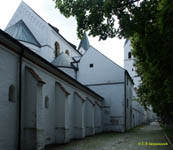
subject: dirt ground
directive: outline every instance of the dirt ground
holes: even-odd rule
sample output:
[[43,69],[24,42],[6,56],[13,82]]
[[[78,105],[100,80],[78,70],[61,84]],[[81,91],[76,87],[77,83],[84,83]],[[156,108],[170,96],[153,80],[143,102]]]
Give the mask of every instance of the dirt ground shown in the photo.
[[168,145],[164,145],[162,144],[167,144],[167,142],[164,136],[163,132],[158,123],[154,122],[149,125],[138,127],[129,131],[125,133],[106,133],[100,134],[90,137],[88,137],[82,140],[78,140],[72,141],[68,144],[62,145],[54,145],[50,147],[47,147],[46,150],[171,150],[171,147]]

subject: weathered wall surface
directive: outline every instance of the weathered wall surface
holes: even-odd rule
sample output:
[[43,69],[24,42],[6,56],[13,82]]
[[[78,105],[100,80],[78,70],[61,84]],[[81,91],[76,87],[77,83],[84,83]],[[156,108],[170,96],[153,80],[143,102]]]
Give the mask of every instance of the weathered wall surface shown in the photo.
[[[102,103],[98,100],[92,96],[77,88],[67,82],[63,79],[61,79],[40,67],[36,65],[24,58],[23,57],[22,64],[22,131],[21,135],[22,137],[22,147],[24,150],[35,149],[42,149],[47,144],[60,143],[64,143],[68,142],[72,139],[79,139],[89,135],[93,135],[96,133],[102,132],[102,122],[101,109]],[[12,53],[5,48],[1,46],[0,63],[0,68],[2,72],[0,80],[2,84],[0,90],[0,108],[1,114],[0,121],[4,123],[0,123],[0,147],[11,150],[17,149],[18,129],[17,130],[18,119],[17,109],[18,103],[18,71],[19,63],[18,56]],[[13,84],[16,89],[15,92],[15,98],[16,102],[8,102],[8,92],[10,84]],[[94,105],[97,102],[99,106],[86,106],[87,98],[89,98]],[[84,112],[90,111],[93,119],[91,120],[91,116],[87,116]],[[86,134],[86,126],[91,127]],[[88,125],[85,124],[87,121]]]
[[[90,47],[85,54],[81,59],[79,64],[78,81],[79,81],[85,85],[91,84],[104,83],[110,83],[119,82],[123,82],[124,78],[123,75],[124,69],[119,66],[113,62],[105,56],[98,51],[92,47]],[[90,67],[90,64],[93,64],[93,67]]]
[[[124,132],[126,127],[127,129],[131,128],[132,112],[131,104],[132,98],[132,90],[133,86],[131,81],[129,77],[127,77],[127,73],[125,76],[125,70],[110,60],[94,48],[90,47],[81,59],[79,65],[78,80],[99,94],[105,99],[104,102],[104,112],[103,116],[104,120],[104,130],[107,131],[117,131]],[[129,82],[125,83],[125,78],[127,78],[126,80]],[[126,86],[124,85],[127,84]]]
[[[103,117],[106,119],[103,119],[104,125],[104,130],[107,131],[124,131],[124,95],[124,84],[113,84],[109,85],[105,85],[93,86],[89,86],[91,89],[95,91],[105,99],[104,104],[104,106],[110,106],[109,108],[105,108],[104,107],[105,111],[103,115]],[[105,114],[109,113],[108,114],[108,115]]]
[[125,102],[126,100],[126,128],[127,130],[131,128],[132,128],[132,102],[133,94],[132,89],[133,91],[133,85],[132,81],[131,81],[129,76],[128,76],[126,72],[126,84],[125,82],[126,86],[125,85],[126,89],[126,97],[125,95],[126,99]]
[[[1,46],[0,47],[0,149],[3,150],[12,150],[17,149],[17,145],[18,139],[17,135],[18,133],[18,86],[18,56],[13,53],[9,51],[5,48]],[[9,98],[9,89],[12,84],[14,87],[14,95],[12,101]]]

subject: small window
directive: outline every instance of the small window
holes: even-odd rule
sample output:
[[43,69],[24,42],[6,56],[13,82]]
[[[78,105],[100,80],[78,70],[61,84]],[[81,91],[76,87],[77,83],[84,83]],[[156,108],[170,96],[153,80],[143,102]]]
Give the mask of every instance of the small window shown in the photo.
[[132,70],[133,71],[134,71],[133,67]]
[[9,101],[11,102],[15,102],[15,89],[14,85],[10,85],[9,90]]
[[70,56],[70,54],[69,50],[66,50],[65,53],[66,54],[69,56]]
[[45,108],[47,108],[48,110],[49,104],[49,99],[47,95],[45,98]]
[[128,53],[128,58],[131,58],[131,52]]
[[55,42],[55,53],[54,51],[55,55],[55,58],[60,55],[60,46],[58,42]]
[[90,66],[89,64],[90,68],[93,68],[94,64],[90,64]]

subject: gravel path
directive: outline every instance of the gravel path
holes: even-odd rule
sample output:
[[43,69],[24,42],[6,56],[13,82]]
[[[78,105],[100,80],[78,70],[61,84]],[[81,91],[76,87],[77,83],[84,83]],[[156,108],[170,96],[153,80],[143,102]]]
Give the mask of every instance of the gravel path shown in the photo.
[[[129,131],[125,133],[109,133],[99,134],[95,136],[84,138],[86,139],[73,141],[71,143],[63,145],[55,145],[45,149],[48,150],[171,150],[170,146],[168,145],[157,145],[159,144],[163,144],[167,143],[166,138],[165,140],[163,132],[161,129],[159,125],[159,124],[155,122],[151,124],[146,126],[140,127],[138,127]],[[158,144],[154,146],[153,144]]]

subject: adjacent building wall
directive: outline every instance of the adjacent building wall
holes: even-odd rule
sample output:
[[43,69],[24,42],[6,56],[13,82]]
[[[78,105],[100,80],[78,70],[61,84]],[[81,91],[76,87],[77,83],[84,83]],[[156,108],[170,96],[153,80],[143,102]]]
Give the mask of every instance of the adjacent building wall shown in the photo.
[[[17,149],[18,137],[18,97],[19,99],[18,92],[18,77],[19,73],[18,72],[19,64],[18,62],[19,58],[16,54],[12,52],[0,45],[0,149],[3,150],[12,150]],[[12,97],[8,95],[10,94],[10,87],[14,88],[14,90],[12,94]],[[12,98],[11,100],[10,97]]]
[[[99,94],[103,97],[104,97],[104,101],[103,116],[104,120],[103,122],[105,131],[115,131],[124,132],[126,127],[126,121],[127,123],[127,127],[130,128],[132,124],[127,122],[131,121],[130,111],[131,105],[132,95],[131,91],[132,87],[132,82],[129,76],[128,80],[129,84],[125,87],[125,77],[127,78],[125,74],[125,70],[112,61],[102,54],[99,51],[92,47],[90,47],[81,59],[79,65],[78,77],[77,79],[82,83],[90,88]],[[129,106],[128,108],[125,102],[127,98],[129,102]]]
[[[90,118],[85,116],[85,105],[87,98],[91,99],[93,104],[98,103],[98,105],[102,106],[101,97],[96,94],[97,93],[88,94],[92,90],[87,91],[83,89],[78,88],[71,84],[71,80],[75,81],[66,75],[62,76],[62,78],[58,77],[53,73],[46,70],[44,65],[45,61],[34,54],[27,51],[28,52],[22,60],[22,113],[21,111],[22,118],[21,141],[23,150],[36,149],[44,149],[44,146],[48,144],[59,143],[64,143],[68,142],[72,139],[77,138],[82,138],[86,136],[95,134],[95,127],[99,128],[101,127],[101,108],[98,106],[96,111],[94,106],[89,108],[91,110],[93,118],[98,118],[98,121],[94,122],[92,120],[91,126],[89,125],[94,132],[90,132],[89,134],[86,134],[86,127],[85,122],[90,122]],[[19,55],[11,51],[19,51],[25,47],[19,48],[11,43],[9,47],[13,47],[13,49],[8,49],[3,46],[0,47],[0,68],[2,73],[0,75],[1,86],[0,91],[0,108],[1,114],[0,121],[2,122],[0,125],[1,129],[0,130],[0,145],[1,149],[13,150],[17,150],[18,142],[18,96],[18,91],[19,59]],[[15,102],[9,102],[9,86],[12,84],[15,88]],[[37,63],[37,65],[32,62],[32,60],[36,61],[40,59],[42,60],[41,64]],[[78,126],[78,132],[73,130]],[[53,70],[56,67],[51,66]],[[96,131],[98,132],[102,131],[100,129]],[[27,59],[28,56],[32,59]],[[60,74],[64,74],[61,71]],[[76,119],[72,118],[75,116]],[[3,42],[5,40],[3,37]],[[74,93],[78,93],[77,95]],[[76,122],[74,123],[74,119]]]

